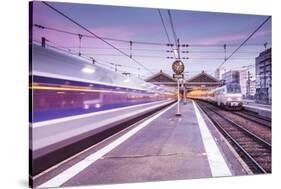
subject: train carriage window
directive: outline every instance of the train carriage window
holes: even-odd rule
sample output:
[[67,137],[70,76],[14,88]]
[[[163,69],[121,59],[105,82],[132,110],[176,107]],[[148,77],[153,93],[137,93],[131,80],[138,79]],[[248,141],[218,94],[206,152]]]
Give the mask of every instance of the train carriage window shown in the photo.
[[241,89],[239,84],[229,84],[225,87],[227,88],[227,93],[241,93]]

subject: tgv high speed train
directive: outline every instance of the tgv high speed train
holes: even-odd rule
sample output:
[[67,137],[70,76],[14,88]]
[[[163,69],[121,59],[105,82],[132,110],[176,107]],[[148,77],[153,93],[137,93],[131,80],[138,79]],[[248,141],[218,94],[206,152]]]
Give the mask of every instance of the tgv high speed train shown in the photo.
[[205,90],[199,90],[190,92],[188,95],[189,98],[199,99],[202,100],[207,101],[216,105],[230,110],[234,110],[234,109],[238,110],[242,109],[243,105],[243,101],[242,100],[243,96],[241,92],[241,89],[239,84],[231,83],[229,83],[215,89],[209,91]]
[[[45,169],[87,147],[99,137],[106,136],[106,131],[108,131],[116,126],[122,127],[124,123],[168,105],[172,103],[175,98],[175,94],[173,90],[148,83],[132,76],[128,77],[95,64],[80,57],[58,49],[52,48],[44,48],[37,44],[32,44],[30,47],[32,54],[30,58],[30,117],[30,142],[31,164],[33,168],[30,175],[38,174]],[[103,136],[98,136],[101,132]]]

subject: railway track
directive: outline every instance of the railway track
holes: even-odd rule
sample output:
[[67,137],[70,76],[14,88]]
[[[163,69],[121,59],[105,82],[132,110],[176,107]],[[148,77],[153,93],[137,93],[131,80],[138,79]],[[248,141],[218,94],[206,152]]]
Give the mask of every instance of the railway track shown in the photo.
[[218,129],[226,138],[234,148],[249,167],[252,171],[252,172],[257,174],[262,173],[271,173],[271,144],[257,135],[223,115],[213,106],[201,102],[197,102],[201,108],[207,115]]
[[267,118],[260,116],[254,112],[252,112],[245,110],[243,110],[239,112],[235,111],[232,112],[232,113],[239,116],[252,121],[261,125],[265,126],[269,128],[271,128],[271,120]]

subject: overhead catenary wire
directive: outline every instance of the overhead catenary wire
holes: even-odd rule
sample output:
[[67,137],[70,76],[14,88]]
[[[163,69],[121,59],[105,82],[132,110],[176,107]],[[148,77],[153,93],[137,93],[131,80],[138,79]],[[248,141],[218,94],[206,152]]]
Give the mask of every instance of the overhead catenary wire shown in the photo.
[[[108,62],[110,61],[103,60],[95,57],[95,64],[97,64],[103,67],[108,69],[112,69],[115,70],[115,68],[111,66],[114,65],[120,65],[120,67],[124,67],[137,70],[139,71],[141,69],[132,66],[128,66],[126,65],[113,63],[112,61]],[[76,56],[79,55],[79,51],[75,51],[68,48],[66,48],[60,45],[59,44],[52,41],[48,40],[48,43],[51,43],[46,45],[48,47],[50,47],[57,50],[62,51],[66,53],[68,53]],[[83,55],[81,52],[80,57],[88,61],[92,61],[93,59],[93,58],[89,56],[84,56],[88,54],[83,53]],[[149,76],[140,75],[139,73],[135,73],[130,71],[129,73],[130,73],[137,76],[139,75],[143,77],[147,77]],[[40,44],[40,41],[36,40],[33,40],[33,42]],[[120,69],[118,69],[117,71],[118,73]],[[125,70],[122,70],[122,72],[125,72]],[[123,55],[118,55],[121,56]],[[127,70],[126,72],[128,72]],[[50,45],[51,44],[53,45]]]
[[[100,38],[104,39],[104,40],[117,42],[128,43],[132,42],[136,44],[150,45],[167,46],[169,45],[165,43],[154,42],[142,41],[136,41],[120,39],[105,37],[101,37],[100,35]],[[71,32],[69,31],[56,28],[47,26],[44,26],[40,24],[34,24],[33,26],[38,28],[56,32],[63,33],[71,35],[79,35],[79,33]],[[95,36],[85,34],[80,34],[84,37],[96,39],[99,39]]]
[[165,24],[164,20],[161,13],[160,9],[158,9],[158,11],[161,21],[163,27],[167,38],[169,43],[171,44],[171,41],[166,27]]
[[73,23],[86,31],[102,41],[125,56],[126,56],[131,59],[137,64],[139,65],[152,74],[154,73],[152,72],[146,67],[138,61],[133,58],[129,57],[131,56],[129,55],[123,51],[116,47],[93,32],[88,29],[84,26],[80,24],[76,21],[63,13],[54,7],[52,6],[48,3],[44,1],[41,3],[43,3],[50,8],[56,12],[69,20]]
[[[80,56],[85,58],[89,60],[91,60],[92,56],[116,56],[120,57],[124,56],[119,54],[101,53],[81,53],[81,55]],[[65,50],[70,53],[76,55],[80,53],[73,50],[62,46],[56,43],[49,40],[48,39],[48,43],[51,43],[57,46],[55,46],[47,45],[54,48],[59,48]],[[144,58],[149,58],[166,59],[173,59],[173,57],[158,56],[154,56],[137,54],[134,56]],[[221,57],[207,57],[209,58],[201,57],[191,57],[187,59],[196,60],[210,60],[208,59],[215,60],[221,60],[225,58]],[[244,60],[253,59],[250,57],[244,57],[240,58],[233,58],[233,60]],[[122,67],[128,67],[126,68],[136,69],[136,68],[132,66],[122,65]],[[110,61],[104,61],[103,59],[103,61],[108,63],[109,64],[117,64]],[[94,58],[98,60],[101,58]],[[39,41],[35,41],[35,42],[40,43]]]
[[[179,39],[176,34],[174,25],[172,17],[171,12],[172,11],[168,10],[169,19],[173,35],[175,43],[176,49],[175,49],[177,52],[177,59],[181,59],[180,54],[181,53],[180,50],[180,46]],[[183,45],[187,47],[190,45]]]
[[168,10],[169,19],[172,31],[174,39],[174,42],[177,47],[179,44],[177,42],[178,39],[176,34],[173,22],[172,17],[170,10]]
[[[170,46],[170,44],[168,43],[151,42],[147,41],[143,41],[128,40],[120,39],[105,37],[100,37],[104,39],[104,40],[117,42],[124,43],[130,43],[130,41],[131,41],[135,44],[147,45],[160,46]],[[61,33],[62,33],[71,35],[76,36],[80,34],[81,35],[85,38],[89,38],[98,39],[94,36],[81,33],[77,33],[69,31],[56,28],[47,26],[44,26],[40,24],[35,24],[31,26],[38,28]],[[200,48],[220,47],[224,45],[225,44],[216,44],[192,43],[188,43],[189,47],[202,47]],[[247,46],[264,46],[264,43],[253,43],[251,44],[247,44]],[[241,44],[231,43],[227,43],[227,46],[230,47],[235,47],[240,45]],[[267,41],[267,45],[269,45],[272,43],[268,42]],[[138,50],[134,48],[133,50]],[[121,48],[119,49],[123,49],[125,48]]]
[[[87,49],[92,50],[90,49],[101,50],[110,50],[113,48],[107,47],[89,46],[80,46],[82,47],[76,46],[61,46],[62,48],[73,49]],[[215,54],[220,54],[224,53],[224,51],[218,50],[189,50],[188,53],[203,53],[210,54],[214,53]],[[141,51],[156,52],[160,52],[165,53],[168,51],[165,49],[161,49],[139,48],[135,48],[131,50],[134,51]],[[239,51],[241,52],[236,52],[236,54],[256,54],[261,52],[259,51]],[[130,51],[130,48],[122,48],[122,47],[118,49],[126,50]],[[258,44],[261,46],[264,44]]]
[[[188,57],[190,58],[183,57],[183,59],[200,60],[209,60],[207,59],[214,60],[222,60],[225,58],[223,57]],[[148,58],[158,58],[162,59],[160,58],[167,59],[174,59],[174,57],[158,56],[148,55],[136,54],[133,56],[137,57]],[[119,54],[102,53],[84,53],[85,55],[102,56],[123,56]],[[240,58],[234,58],[234,60],[241,60],[248,59],[252,59],[252,57],[242,57]]]
[[[162,25],[164,29],[164,31],[166,35],[167,39],[170,45],[171,43],[172,45],[170,38],[166,27],[165,24],[164,20],[161,13],[160,9],[158,9],[158,13],[160,17]],[[171,46],[172,52],[174,50],[172,46],[171,44]],[[176,56],[173,52],[175,59],[176,57]]]
[[[199,47],[210,47],[212,46],[217,47],[221,45],[222,44],[213,44],[215,45],[209,44],[211,45],[207,44],[190,44],[190,46]],[[148,43],[154,44],[152,43],[159,45],[166,45],[166,43],[162,43],[146,42],[139,42],[145,44],[150,44]],[[226,45],[235,47],[239,45],[240,44],[228,44]],[[126,42],[126,43],[130,41],[128,40],[120,40],[118,41]],[[96,38],[97,37],[90,35],[86,35],[88,36],[92,38]],[[161,58],[159,57],[161,56],[157,57],[151,56],[146,56],[147,57],[157,58]],[[259,44],[255,43],[257,44],[247,44],[250,45],[262,45],[264,44]],[[199,52],[193,51],[189,51],[189,52],[194,53],[201,53]],[[136,57],[140,57],[143,55],[136,55]],[[209,59],[213,59],[211,58],[205,58],[206,60]],[[117,48],[121,50],[125,48]],[[139,49],[134,49],[136,48],[132,49],[137,51]],[[80,34],[84,37],[85,36],[84,34]],[[219,59],[220,61],[220,58],[213,58],[215,59]],[[153,49],[150,50],[148,49],[145,50],[150,51]],[[76,33],[72,33],[76,35],[78,34]],[[102,37],[102,38],[106,40],[106,38]],[[189,58],[192,59],[197,59],[195,58]],[[234,52],[237,53],[235,54],[240,53],[238,52]],[[161,57],[162,58],[167,58],[165,57]],[[234,58],[232,56],[232,55],[230,57]],[[246,59],[248,58],[244,58],[242,59]],[[128,53],[125,54],[129,55]],[[240,52],[241,53],[243,53],[244,52]],[[145,56],[145,55],[142,56],[145,57]],[[119,39],[114,39],[117,40]],[[81,49],[83,48],[82,46]],[[112,49],[111,47],[110,49]],[[207,53],[206,51],[205,53]],[[221,59],[223,59],[222,57]],[[150,68],[149,70],[151,70]],[[244,45],[245,47],[245,44]],[[245,53],[246,55],[246,52]],[[227,62],[227,59],[226,60]]]
[[271,17],[272,16],[268,16],[253,32],[236,48],[230,55],[226,58],[225,59],[219,66],[219,68],[224,64],[238,51],[251,37],[265,24]]

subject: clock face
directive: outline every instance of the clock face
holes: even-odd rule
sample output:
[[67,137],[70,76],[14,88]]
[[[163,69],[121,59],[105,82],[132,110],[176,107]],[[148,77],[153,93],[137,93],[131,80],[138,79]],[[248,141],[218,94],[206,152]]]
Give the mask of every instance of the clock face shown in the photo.
[[180,75],[184,70],[184,65],[182,61],[178,60],[177,60],[172,64],[172,68],[174,72],[178,75]]

